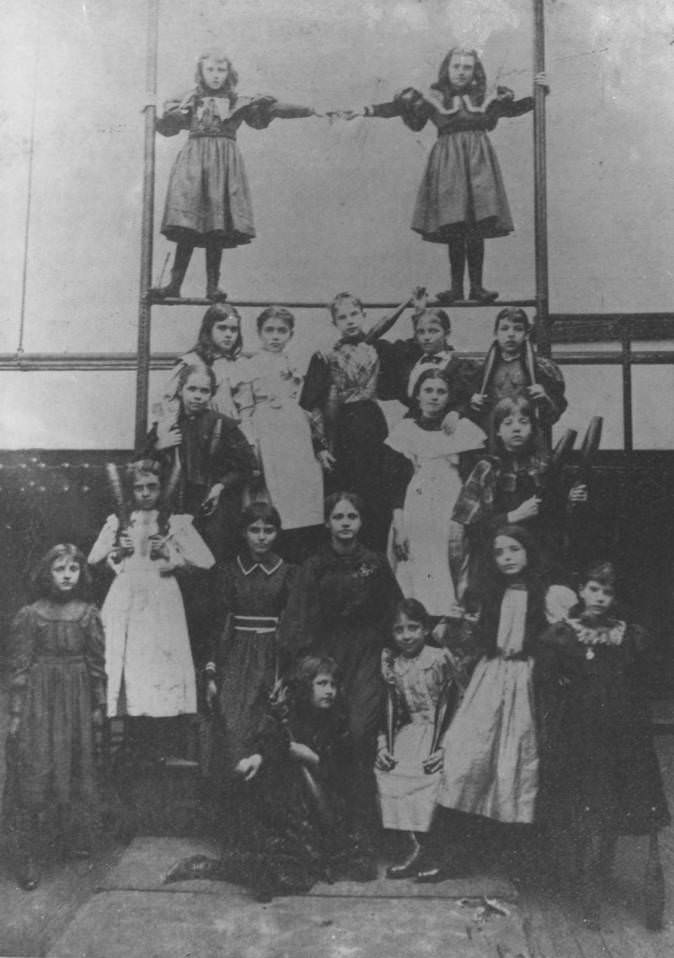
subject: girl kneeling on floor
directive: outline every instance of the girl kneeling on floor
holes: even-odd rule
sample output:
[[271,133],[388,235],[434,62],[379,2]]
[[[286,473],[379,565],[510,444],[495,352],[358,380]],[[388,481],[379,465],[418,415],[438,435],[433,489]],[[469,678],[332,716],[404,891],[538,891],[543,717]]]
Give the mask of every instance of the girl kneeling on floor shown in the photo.
[[267,901],[277,894],[300,894],[309,891],[317,882],[344,879],[367,882],[377,876],[368,838],[358,827],[353,812],[355,804],[353,746],[339,692],[339,668],[333,659],[310,655],[299,662],[287,704],[283,694],[276,695],[271,713],[261,725],[253,751],[236,765],[241,791],[241,816],[233,841],[217,860],[197,855],[177,863],[167,874],[165,883],[197,878],[219,879],[250,886],[260,901]]

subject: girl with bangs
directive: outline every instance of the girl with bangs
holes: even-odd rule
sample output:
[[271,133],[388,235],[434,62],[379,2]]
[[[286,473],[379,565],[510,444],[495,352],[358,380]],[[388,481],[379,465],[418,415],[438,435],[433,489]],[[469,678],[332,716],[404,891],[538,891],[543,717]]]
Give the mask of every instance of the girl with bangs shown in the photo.
[[243,400],[236,401],[237,392],[247,380],[246,357],[243,353],[243,340],[241,328],[241,316],[235,307],[227,304],[217,303],[208,308],[203,316],[196,343],[191,349],[177,360],[165,385],[160,409],[157,414],[164,418],[176,418],[179,411],[179,392],[180,376],[185,367],[202,364],[212,369],[215,379],[215,389],[209,404],[211,409],[238,421],[240,417],[239,408]]
[[313,108],[281,103],[275,97],[266,95],[244,96],[238,92],[238,74],[228,57],[221,50],[208,50],[198,58],[196,70],[196,87],[183,96],[166,101],[162,117],[156,123],[157,132],[168,137],[176,135],[186,128],[189,132],[188,140],[176,158],[170,175],[161,230],[168,239],[177,244],[169,283],[152,291],[155,299],[178,298],[194,247],[205,247],[207,281],[206,298],[215,301],[225,300],[228,294],[218,287],[223,250],[249,243],[255,236],[251,196],[244,164],[236,142],[238,128],[245,123],[255,129],[266,129],[274,118],[296,118],[316,115]]
[[464,527],[467,536],[469,556],[469,582],[475,586],[480,558],[490,531],[504,523],[522,525],[536,538],[548,567],[557,559],[564,540],[564,524],[567,508],[587,500],[587,487],[581,482],[574,483],[566,495],[561,487],[560,478],[552,474],[550,454],[540,451],[536,436],[536,422],[530,401],[522,395],[501,399],[495,406],[492,421],[491,454],[478,462],[463,486],[453,511],[453,519]]

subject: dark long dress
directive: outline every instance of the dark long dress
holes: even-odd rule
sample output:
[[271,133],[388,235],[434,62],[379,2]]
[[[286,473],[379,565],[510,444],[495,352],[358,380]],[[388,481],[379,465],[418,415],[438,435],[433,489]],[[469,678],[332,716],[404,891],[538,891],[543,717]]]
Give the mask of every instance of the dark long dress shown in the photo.
[[[146,441],[145,454],[159,457],[164,488],[172,476],[177,457],[180,467],[178,490],[174,510],[189,513],[195,517],[195,527],[218,562],[235,556],[238,539],[238,524],[244,487],[252,478],[256,465],[250,445],[234,420],[207,408],[196,416],[188,417],[181,413],[178,419],[182,440],[180,446],[156,450],[160,423],[154,423]],[[198,669],[202,667],[207,657],[206,645],[210,634],[210,610],[208,598],[211,588],[211,572],[193,572],[181,581],[194,661]],[[210,516],[201,515],[201,504],[214,483],[223,483],[223,488],[216,508]]]
[[384,480],[384,443],[388,434],[386,419],[377,401],[377,388],[380,370],[379,354],[383,342],[367,343],[364,336],[353,340],[340,340],[325,359],[319,354],[312,356],[300,400],[303,409],[313,413],[320,410],[325,420],[326,429],[336,463],[331,485],[335,489],[355,492],[363,498],[366,507],[363,530],[363,540],[376,550],[384,550],[391,518],[391,509]]
[[633,834],[646,834],[669,824],[670,819],[653,741],[651,724],[639,671],[646,647],[646,635],[639,627],[608,618],[590,624],[577,617],[550,627],[540,638],[534,680],[541,715],[540,752],[540,788],[537,815],[541,821],[563,828],[573,827]]
[[[217,559],[234,556],[236,546],[238,521],[243,488],[253,475],[255,460],[251,449],[236,421],[211,409],[206,409],[194,416],[179,415],[177,423],[181,432],[182,440],[179,446],[157,451],[158,424],[155,423],[147,438],[145,451],[149,455],[157,455],[162,465],[162,480],[167,483],[174,466],[176,453],[179,457],[181,469],[179,484],[180,510],[195,516],[195,526]],[[201,505],[212,486],[220,482],[224,486],[215,512],[209,518],[199,514]]]
[[257,733],[268,706],[269,695],[281,669],[281,652],[277,643],[277,626],[287,601],[296,568],[271,553],[261,561],[255,561],[245,552],[217,569],[215,585],[216,610],[208,669],[212,664],[218,687],[218,716],[216,720],[215,743],[211,773],[219,781],[230,778],[232,770],[240,759],[251,754]]
[[[201,878],[219,879],[251,886],[268,894],[306,893],[318,880],[367,880],[375,877],[371,844],[354,811],[357,796],[354,791],[354,761],[352,740],[346,722],[336,707],[326,712],[306,706],[291,709],[285,720],[269,716],[264,721],[253,744],[254,751],[262,756],[262,766],[252,782],[238,782],[235,827],[218,860],[197,856],[179,863],[168,873],[167,881]],[[301,763],[291,758],[289,750],[291,740],[307,745],[319,756],[319,767],[310,766],[308,776]]]
[[5,791],[5,822],[10,828],[27,813],[33,815],[58,809],[65,827],[82,831],[95,825],[97,798],[95,779],[92,709],[105,706],[104,636],[98,609],[80,599],[63,602],[41,599],[19,611],[12,625],[9,640],[10,712],[20,719],[18,734],[8,745],[8,779]]
[[354,552],[346,555],[337,554],[330,544],[326,544],[303,564],[292,589],[280,631],[283,644],[291,650],[307,649],[313,653],[331,656],[339,664],[349,724],[358,756],[366,762],[373,757],[382,704],[383,688],[380,672],[380,653],[390,635],[394,606],[402,595],[385,557],[358,544]]

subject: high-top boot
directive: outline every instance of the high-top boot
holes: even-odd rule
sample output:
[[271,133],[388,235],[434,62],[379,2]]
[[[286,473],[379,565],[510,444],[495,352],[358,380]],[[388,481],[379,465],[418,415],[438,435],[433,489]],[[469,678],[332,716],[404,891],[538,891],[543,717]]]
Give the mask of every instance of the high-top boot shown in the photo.
[[482,285],[484,254],[484,239],[477,237],[472,237],[466,240],[466,254],[468,262],[468,270],[470,282],[470,288],[469,299],[482,303],[490,303],[498,298],[498,292],[484,289]]
[[464,298],[464,277],[466,257],[465,239],[463,235],[452,239],[448,243],[448,253],[450,265],[451,281],[451,288],[437,294],[438,301],[445,306]]
[[205,248],[207,281],[206,298],[216,302],[224,302],[227,298],[227,293],[219,288],[220,270],[223,247],[221,240],[208,240]]
[[153,287],[150,292],[154,299],[179,298],[180,296],[181,288],[192,254],[194,246],[193,242],[181,240],[176,245],[174,260],[171,270],[171,278],[168,284],[160,287]]

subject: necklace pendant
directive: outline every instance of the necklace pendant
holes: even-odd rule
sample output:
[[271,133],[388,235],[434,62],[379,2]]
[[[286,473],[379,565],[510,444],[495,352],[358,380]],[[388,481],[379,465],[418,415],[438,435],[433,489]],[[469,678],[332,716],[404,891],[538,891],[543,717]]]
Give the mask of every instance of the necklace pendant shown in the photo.
[[585,656],[587,660],[593,660],[595,657],[595,653],[593,649],[592,648],[588,648],[586,652]]

